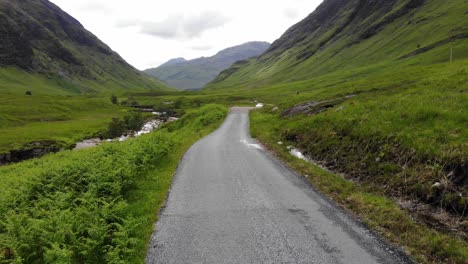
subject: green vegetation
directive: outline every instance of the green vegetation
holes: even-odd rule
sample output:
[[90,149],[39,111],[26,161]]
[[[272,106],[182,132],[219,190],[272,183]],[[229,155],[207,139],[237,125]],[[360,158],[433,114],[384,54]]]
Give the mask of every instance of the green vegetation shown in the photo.
[[1,95],[0,100],[0,154],[12,150],[21,149],[30,143],[48,140],[56,141],[62,147],[66,147],[75,143],[81,139],[91,137],[105,130],[108,124],[113,117],[122,117],[127,113],[128,109],[111,104],[107,97],[91,96],[73,96],[73,97],[45,95],[35,95],[29,96],[24,95]]
[[118,104],[118,100],[117,96],[113,95],[112,95],[110,99],[112,104]]
[[126,142],[105,144],[95,148],[76,151],[66,151],[13,165],[0,167],[0,187],[3,191],[0,200],[0,262],[59,263],[142,263],[144,258],[147,244],[156,220],[156,213],[163,204],[174,172],[179,160],[191,144],[217,127],[224,118],[227,112],[226,108],[214,105],[208,105],[190,113],[178,121],[167,125],[155,132]]
[[112,118],[112,120],[109,124],[107,130],[104,134],[105,138],[116,138],[122,136],[126,132],[133,131],[137,131],[141,129],[145,122],[144,116],[139,112],[132,112],[124,116],[123,120],[116,118]]

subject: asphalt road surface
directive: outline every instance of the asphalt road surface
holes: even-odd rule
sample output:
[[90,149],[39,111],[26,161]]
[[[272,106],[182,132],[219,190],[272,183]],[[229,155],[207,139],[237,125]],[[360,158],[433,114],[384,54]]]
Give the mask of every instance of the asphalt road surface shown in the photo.
[[165,207],[162,211],[150,244],[146,263],[303,263],[408,263],[407,259],[339,209],[331,202],[320,195],[301,177],[290,171],[264,151],[249,135],[248,108],[233,108],[223,125],[216,131],[193,145],[185,155],[178,169]]

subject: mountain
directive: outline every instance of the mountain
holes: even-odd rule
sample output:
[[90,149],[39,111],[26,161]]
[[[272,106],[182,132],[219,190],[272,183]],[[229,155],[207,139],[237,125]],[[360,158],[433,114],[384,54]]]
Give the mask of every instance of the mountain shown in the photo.
[[185,62],[187,62],[187,60],[183,58],[174,58],[176,59],[172,59],[165,63],[160,66],[160,67],[165,66],[177,65],[181,64]]
[[[447,61],[450,47],[465,43],[468,35],[467,13],[462,0],[447,1],[425,0],[391,0],[387,1],[371,0],[326,0],[309,16],[289,29],[263,54],[259,57],[237,63],[224,71],[207,87],[212,88],[222,88],[243,86],[256,87],[263,85],[283,83],[305,80],[333,72],[353,69],[390,62],[392,65],[403,64],[415,59],[424,64]],[[458,56],[466,56],[466,46],[460,45]]]
[[[114,90],[142,89],[146,90],[159,89],[167,89],[166,85],[142,73],[134,68],[95,36],[84,28],[78,21],[47,0],[0,0],[0,76],[8,76],[10,82],[1,81],[0,91],[14,92],[11,84],[19,85],[26,77],[31,78],[39,82],[45,79],[59,92],[74,93],[83,93]],[[28,82],[23,86],[34,90]]]
[[173,59],[162,65],[156,68],[145,70],[145,72],[163,81],[172,86],[182,89],[200,89],[215,78],[221,71],[231,66],[234,62],[244,60],[261,54],[269,48],[270,44],[266,42],[249,42],[244,44],[226,49],[219,52],[215,55],[211,57],[204,57],[188,61],[182,58]]

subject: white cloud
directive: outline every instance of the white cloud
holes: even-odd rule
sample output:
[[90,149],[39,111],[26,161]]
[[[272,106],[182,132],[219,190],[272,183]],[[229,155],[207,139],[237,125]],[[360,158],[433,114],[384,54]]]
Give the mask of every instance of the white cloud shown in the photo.
[[322,0],[235,0],[175,0],[165,1],[143,0],[50,0],[80,21],[84,26],[112,48],[131,64],[140,69],[158,66],[172,58],[181,57],[188,59],[204,56],[210,56],[223,49],[250,41],[265,41],[272,42],[278,38],[291,26],[312,12]]
[[104,4],[106,3],[94,2],[83,2],[76,8],[79,10],[85,12],[104,12],[109,13],[107,12],[112,12],[113,10],[112,6],[108,5]]
[[227,23],[230,20],[226,17],[213,11],[205,11],[198,14],[183,15],[185,14],[177,14],[169,16],[165,20],[157,22],[144,22],[140,23],[141,32],[153,36],[169,39],[185,40],[200,37],[205,31],[220,27]]
[[299,15],[299,14],[298,10],[291,8],[289,8],[289,7],[285,9],[283,13],[286,18],[291,19],[296,19]]
[[209,45],[195,45],[188,47],[193,50],[202,51],[207,51],[213,49],[213,46]]

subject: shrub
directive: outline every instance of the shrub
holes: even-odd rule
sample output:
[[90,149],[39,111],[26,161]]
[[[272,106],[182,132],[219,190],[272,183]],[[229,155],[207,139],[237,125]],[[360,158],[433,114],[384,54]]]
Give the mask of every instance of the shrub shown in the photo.
[[126,131],[126,127],[124,122],[123,122],[118,118],[112,118],[112,121],[109,123],[108,128],[106,133],[106,137],[109,138],[114,138],[119,137]]
[[112,95],[110,101],[111,99],[112,104],[118,104],[118,98],[114,95]]
[[136,131],[140,129],[141,129],[145,122],[145,121],[142,114],[139,112],[131,112],[130,114],[124,117],[124,123],[126,128],[130,130]]

